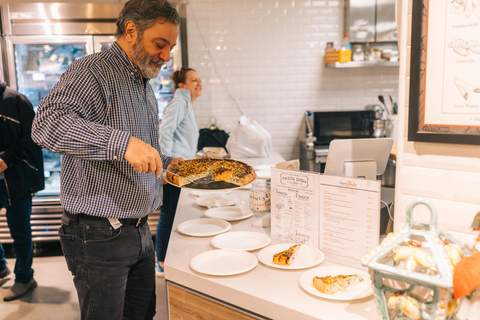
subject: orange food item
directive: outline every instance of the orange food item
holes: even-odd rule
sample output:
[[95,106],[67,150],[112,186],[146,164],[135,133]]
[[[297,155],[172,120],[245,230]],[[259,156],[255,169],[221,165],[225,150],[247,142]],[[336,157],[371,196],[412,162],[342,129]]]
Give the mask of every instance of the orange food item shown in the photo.
[[453,279],[453,295],[454,299],[460,298],[468,294],[480,285],[480,253],[478,252],[473,254],[469,257],[463,257],[454,268]]

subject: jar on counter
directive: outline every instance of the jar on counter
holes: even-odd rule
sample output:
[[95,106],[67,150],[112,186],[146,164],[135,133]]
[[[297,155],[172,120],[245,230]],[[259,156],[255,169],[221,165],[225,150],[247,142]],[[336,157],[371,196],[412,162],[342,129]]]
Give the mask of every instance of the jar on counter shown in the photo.
[[266,180],[261,179],[257,179],[253,184],[250,190],[249,195],[249,204],[250,208],[254,213],[255,217],[263,217],[269,214],[271,209],[271,192],[270,179]]

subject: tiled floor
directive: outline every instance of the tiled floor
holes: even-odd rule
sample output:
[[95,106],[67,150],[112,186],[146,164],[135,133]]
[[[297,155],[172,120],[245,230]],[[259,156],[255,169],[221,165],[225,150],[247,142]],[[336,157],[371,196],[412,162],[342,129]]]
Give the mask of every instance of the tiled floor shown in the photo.
[[[54,251],[53,253],[34,258],[33,266],[38,287],[30,293],[18,300],[7,302],[3,301],[6,289],[11,287],[14,282],[13,272],[5,279],[0,280],[0,320],[73,320],[80,319],[80,316],[77,298],[71,275],[67,269],[63,256],[55,255]],[[156,278],[157,312],[154,320],[168,320],[166,298],[166,290],[165,283],[163,278]],[[13,270],[15,260],[10,258],[6,260],[10,269]]]

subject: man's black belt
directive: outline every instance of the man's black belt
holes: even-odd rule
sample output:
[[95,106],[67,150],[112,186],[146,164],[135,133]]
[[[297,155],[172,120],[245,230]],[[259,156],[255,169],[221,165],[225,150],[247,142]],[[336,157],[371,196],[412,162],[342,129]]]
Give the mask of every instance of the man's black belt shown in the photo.
[[[83,221],[89,224],[101,225],[106,226],[112,226],[108,218],[94,216],[81,213],[79,214],[72,214],[65,210],[64,209],[64,213],[70,220],[74,220],[78,222]],[[132,226],[139,227],[143,225],[148,219],[148,215],[141,218],[129,218],[117,219],[121,224],[123,226]]]

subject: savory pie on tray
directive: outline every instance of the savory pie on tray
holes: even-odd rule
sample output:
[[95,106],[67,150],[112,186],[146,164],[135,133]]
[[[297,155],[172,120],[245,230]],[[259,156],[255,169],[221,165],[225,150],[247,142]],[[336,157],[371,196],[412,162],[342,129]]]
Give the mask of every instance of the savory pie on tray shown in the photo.
[[[205,159],[197,159],[187,160],[171,167],[171,173],[167,173],[167,177],[170,182],[175,185],[181,187],[200,189],[223,189],[240,187],[248,184],[255,180],[256,176],[255,172],[252,167],[242,162],[230,159]],[[182,177],[187,178],[182,180]]]

